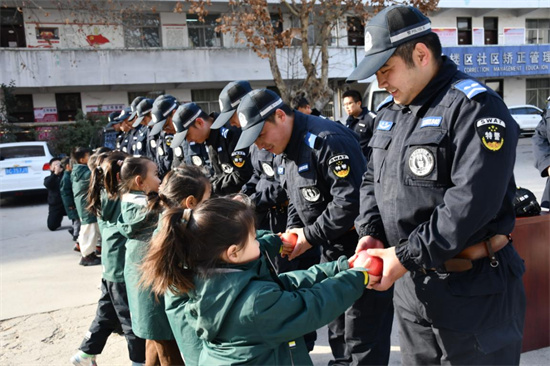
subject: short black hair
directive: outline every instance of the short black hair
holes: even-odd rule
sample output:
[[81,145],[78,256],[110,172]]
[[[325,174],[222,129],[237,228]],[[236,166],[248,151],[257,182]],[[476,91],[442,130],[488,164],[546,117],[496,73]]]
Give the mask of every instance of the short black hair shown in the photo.
[[362,102],[362,97],[360,92],[356,90],[350,89],[348,90],[347,90],[343,93],[342,98],[343,99],[347,97],[351,97],[354,101],[355,102]]
[[50,159],[49,163],[50,165],[55,161],[60,161],[61,163],[61,159],[58,157],[52,157],[54,158]]
[[433,32],[427,34],[409,41],[398,46],[393,55],[399,57],[410,67],[414,66],[414,62],[412,58],[412,54],[415,47],[418,43],[423,43],[431,51],[433,55],[435,60],[440,64],[442,63],[442,48],[440,40],[437,34]]
[[296,96],[292,101],[292,107],[293,109],[304,108],[310,104],[306,98],[302,96]]
[[293,116],[294,114],[294,110],[289,106],[285,103],[283,103],[278,107],[269,115],[265,118],[265,121],[268,122],[274,122],[275,117],[275,112],[278,108],[279,109],[283,110],[284,113],[289,116]]
[[91,150],[89,148],[83,147],[76,147],[73,151],[71,155],[72,159],[77,163],[88,154],[91,154]]

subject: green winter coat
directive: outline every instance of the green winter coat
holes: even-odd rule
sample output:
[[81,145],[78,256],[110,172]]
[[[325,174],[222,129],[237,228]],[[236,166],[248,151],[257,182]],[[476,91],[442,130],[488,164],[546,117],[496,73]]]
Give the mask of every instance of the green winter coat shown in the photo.
[[87,165],[81,164],[74,164],[71,176],[72,187],[75,205],[82,224],[89,224],[97,222],[97,218],[85,208],[89,203],[87,199],[87,194],[90,182],[91,171],[89,169]]
[[142,287],[139,283],[141,279],[141,272],[140,267],[146,254],[150,240],[157,224],[158,214],[146,211],[147,197],[141,192],[132,192],[124,195],[121,200],[121,213],[118,219],[117,226],[120,232],[127,238],[124,273],[132,323],[133,332],[140,338],[155,340],[169,340],[174,339],[164,308],[164,297],[159,295],[158,300],[151,291]]
[[119,230],[117,226],[117,221],[121,211],[121,204],[120,199],[110,200],[107,193],[104,188],[101,193],[101,212],[99,217],[97,218],[102,240],[102,263],[103,271],[102,275],[105,280],[121,283],[124,282],[124,273],[126,246],[125,246],[127,239]]
[[66,212],[69,219],[74,220],[79,220],[78,213],[76,209],[72,187],[71,178],[71,171],[64,171],[60,184],[60,193],[63,204]]
[[349,270],[347,259],[343,256],[337,261],[313,266],[309,270],[284,273],[276,276],[265,255],[274,255],[282,244],[276,235],[259,238],[262,251],[260,259],[241,265],[228,265],[216,269],[209,278],[195,278],[196,288],[185,296],[166,295],[167,312],[171,320],[177,317],[182,319],[173,329],[187,366],[200,365],[312,365],[304,340],[303,335],[324,326],[341,314],[363,294],[365,277],[361,271]]

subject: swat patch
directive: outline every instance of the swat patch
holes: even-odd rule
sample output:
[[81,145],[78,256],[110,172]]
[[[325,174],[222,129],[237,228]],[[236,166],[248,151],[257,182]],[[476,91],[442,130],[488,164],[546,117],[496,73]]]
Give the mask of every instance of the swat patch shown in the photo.
[[202,158],[199,156],[195,155],[191,157],[191,162],[192,160],[193,165],[198,166],[202,166],[203,164]]
[[310,202],[317,202],[320,198],[320,192],[318,188],[314,186],[310,186],[312,187],[305,187],[301,188],[301,192],[304,199]]
[[442,121],[442,117],[436,117],[430,116],[432,117],[424,117],[421,122],[420,128],[429,127],[436,127],[440,126]]
[[506,126],[504,121],[497,118],[484,118],[477,121],[475,125],[477,133],[481,139],[483,146],[490,151],[497,151],[501,149],[504,143],[504,135]]
[[265,174],[269,177],[273,177],[275,174],[275,173],[272,167],[269,163],[265,162],[262,162],[262,169]]
[[386,121],[382,120],[378,123],[377,129],[380,130],[386,131],[390,131],[393,126],[394,123],[390,121]]
[[340,154],[332,157],[328,160],[328,164],[330,169],[336,177],[340,178],[344,178],[348,176],[350,172],[350,163],[349,156],[344,154]]
[[223,163],[225,164],[222,164],[222,169],[225,174],[231,174],[233,171],[233,167],[231,165],[227,164]]
[[234,151],[231,155],[233,164],[238,168],[242,168],[244,166],[246,158],[246,153],[243,151]]
[[414,150],[411,154],[409,158],[409,168],[413,174],[419,177],[424,177],[430,174],[433,170],[435,166],[435,157],[431,151],[423,147],[419,147]]
[[455,84],[454,88],[462,92],[463,93],[470,99],[481,93],[483,93],[487,91],[487,89],[478,82],[474,80],[462,80]]

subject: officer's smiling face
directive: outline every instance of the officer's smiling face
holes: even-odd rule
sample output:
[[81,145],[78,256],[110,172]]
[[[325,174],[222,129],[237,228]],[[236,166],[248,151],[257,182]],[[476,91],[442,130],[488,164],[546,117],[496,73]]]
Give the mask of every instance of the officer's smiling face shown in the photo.
[[414,99],[424,88],[432,78],[431,68],[433,59],[426,46],[422,43],[418,43],[413,51],[412,57],[414,64],[413,66],[409,65],[399,56],[391,56],[388,60],[376,73],[377,80],[380,87],[386,89],[393,97],[396,103],[402,105],[409,105]]
[[206,124],[202,118],[197,118],[191,125],[188,129],[186,137],[186,140],[190,142],[200,143],[204,143],[208,137],[210,132],[210,126]]
[[292,132],[292,124],[289,117],[282,110],[278,109],[275,112],[274,120],[272,122],[266,121],[262,130],[255,142],[259,149],[264,149],[276,155],[281,154],[286,148],[289,142]]

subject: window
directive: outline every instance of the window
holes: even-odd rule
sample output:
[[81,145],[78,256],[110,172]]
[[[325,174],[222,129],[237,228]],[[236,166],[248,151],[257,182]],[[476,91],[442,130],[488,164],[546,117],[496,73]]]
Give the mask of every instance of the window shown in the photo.
[[364,25],[362,22],[361,18],[357,17],[347,17],[348,46],[364,46]]
[[192,101],[198,105],[204,112],[208,113],[215,112],[219,113],[220,111],[219,103],[218,99],[222,89],[204,89],[200,90],[192,90],[191,93],[192,97]]
[[214,30],[217,25],[216,19],[220,16],[216,15],[208,15],[204,17],[204,22],[199,21],[198,16],[194,14],[187,14],[187,21],[190,47],[222,47],[222,38],[221,33]]
[[26,95],[14,95],[15,101],[15,105],[11,108],[10,113],[10,117],[14,117],[14,122],[33,122],[34,118],[33,99],[31,93]]
[[59,121],[75,121],[77,112],[82,109],[80,93],[64,93],[62,94],[55,94],[56,100],[56,104],[58,116]]
[[526,19],[526,44],[543,44],[550,43],[550,19]]
[[461,45],[471,45],[472,43],[472,33],[471,18],[459,17],[457,18],[458,40],[458,44]]
[[540,78],[532,79],[526,79],[526,104],[534,105],[544,110],[546,105],[546,100],[550,94],[550,78],[544,78]]
[[26,42],[22,12],[18,12],[16,8],[4,8],[0,9],[0,47],[26,47]]
[[484,22],[484,32],[485,44],[498,44],[498,18],[496,17],[485,17],[483,18]]
[[503,79],[495,79],[491,80],[487,80],[486,79],[485,84],[497,93],[502,99],[503,97]]
[[158,14],[139,14],[134,18],[127,21],[124,28],[125,47],[136,48],[147,48],[160,47],[160,20]]

